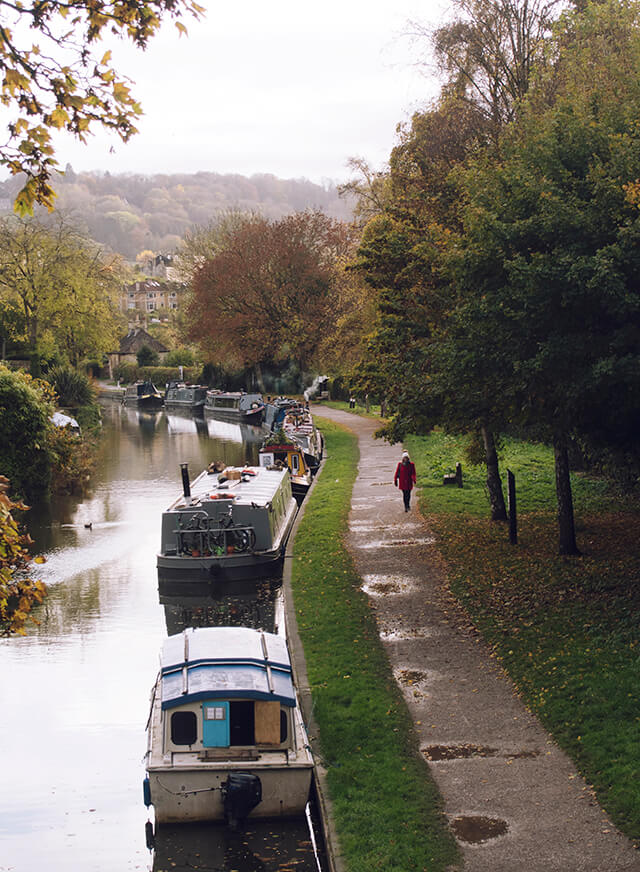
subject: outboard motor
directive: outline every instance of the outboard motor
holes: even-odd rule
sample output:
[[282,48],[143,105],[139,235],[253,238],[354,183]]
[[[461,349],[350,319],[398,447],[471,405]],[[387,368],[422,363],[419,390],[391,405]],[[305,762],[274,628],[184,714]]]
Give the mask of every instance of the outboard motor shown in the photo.
[[222,784],[222,796],[226,823],[232,829],[236,829],[238,826],[261,801],[262,797],[262,791],[260,779],[256,774],[241,772],[229,773],[227,781]]

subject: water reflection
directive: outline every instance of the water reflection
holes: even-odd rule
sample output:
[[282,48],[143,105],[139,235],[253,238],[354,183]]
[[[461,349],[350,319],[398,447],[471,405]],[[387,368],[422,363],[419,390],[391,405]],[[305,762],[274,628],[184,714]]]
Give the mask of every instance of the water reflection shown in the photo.
[[[270,856],[292,863],[305,854],[308,831],[303,820],[272,827],[273,848],[268,848],[261,836],[231,837],[223,833],[210,840],[207,829],[178,827],[175,836],[163,831],[155,860],[145,847],[144,830],[147,813],[142,801],[143,759],[150,690],[158,668],[158,653],[169,626],[176,629],[190,621],[277,620],[278,589],[258,586],[255,608],[242,590],[227,600],[224,591],[187,604],[159,600],[156,560],[162,511],[181,490],[179,463],[186,460],[195,475],[218,457],[233,465],[256,460],[258,441],[229,440],[186,422],[177,428],[163,412],[148,413],[110,402],[104,406],[104,429],[97,469],[88,492],[81,497],[61,497],[34,506],[27,516],[36,551],[46,553],[47,561],[37,572],[49,586],[49,595],[36,614],[40,622],[22,638],[0,639],[0,845],[0,869],[16,872],[84,870],[90,872],[180,868],[177,864],[229,870],[275,869]],[[295,863],[296,869],[316,868]]]
[[156,847],[153,866],[154,872],[165,872],[170,869],[179,872],[191,872],[196,869],[218,872],[225,870],[241,870],[245,872],[279,872],[290,869],[299,872],[318,872],[318,867],[310,837],[296,830],[290,830],[280,824],[261,823],[257,825],[249,822],[240,833],[234,833],[222,826],[198,824],[162,827],[156,837]]
[[163,605],[168,635],[174,635],[189,627],[228,626],[242,626],[274,633],[282,632],[284,617],[284,607],[280,580],[266,579],[253,582],[243,581],[228,583],[192,582],[187,581],[173,582],[159,578],[159,601]]

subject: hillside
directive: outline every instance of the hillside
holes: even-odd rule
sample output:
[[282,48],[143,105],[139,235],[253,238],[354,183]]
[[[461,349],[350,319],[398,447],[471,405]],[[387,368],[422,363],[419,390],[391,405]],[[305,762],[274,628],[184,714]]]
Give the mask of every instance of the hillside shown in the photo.
[[[247,176],[202,172],[191,174],[155,175],[96,173],[76,173],[68,165],[65,172],[53,180],[58,195],[57,206],[72,217],[94,239],[132,261],[141,250],[170,253],[175,249],[186,230],[195,225],[207,224],[219,212],[232,208],[258,211],[270,218],[278,218],[291,212],[317,207],[332,217],[349,220],[351,216],[350,204],[339,198],[336,186],[331,183],[322,186],[303,179],[281,179],[269,174]],[[11,211],[13,198],[21,185],[19,178],[0,182],[0,207],[3,212]]]

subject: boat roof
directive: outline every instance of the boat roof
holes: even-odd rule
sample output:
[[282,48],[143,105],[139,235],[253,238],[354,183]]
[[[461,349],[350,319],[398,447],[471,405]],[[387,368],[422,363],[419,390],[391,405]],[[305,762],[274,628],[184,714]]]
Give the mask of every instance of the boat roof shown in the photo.
[[182,495],[170,506],[168,510],[196,504],[218,494],[232,496],[236,504],[254,504],[258,506],[264,506],[273,499],[281,486],[283,479],[288,473],[284,470],[269,470],[264,467],[256,466],[246,466],[230,468],[240,472],[241,477],[236,479],[230,478],[221,483],[220,478],[225,478],[223,473],[208,473],[206,470],[190,483],[191,497],[186,499]]
[[204,628],[188,628],[182,633],[168,638],[161,649],[161,704],[163,709],[174,708],[197,700],[221,698],[228,699],[237,698],[276,701],[291,707],[295,705],[295,697],[290,660],[285,639],[277,635],[243,627],[208,627]]

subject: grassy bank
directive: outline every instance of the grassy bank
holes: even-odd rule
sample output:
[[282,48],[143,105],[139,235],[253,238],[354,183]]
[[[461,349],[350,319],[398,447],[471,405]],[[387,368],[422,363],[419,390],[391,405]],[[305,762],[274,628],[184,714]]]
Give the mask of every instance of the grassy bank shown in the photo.
[[366,597],[359,589],[360,580],[342,542],[359,455],[355,436],[329,422],[322,422],[328,460],[306,505],[304,517],[296,535],[292,583],[296,613],[312,691],[314,712],[321,738],[321,753],[326,766],[341,850],[349,872],[428,870],[438,872],[456,859],[456,848],[441,813],[439,796],[423,761],[419,758],[411,721],[386,659]]
[[544,446],[507,442],[500,462],[505,477],[507,467],[516,474],[519,523],[519,545],[509,546],[506,525],[488,522],[488,504],[482,468],[464,468],[464,489],[442,486],[442,476],[464,460],[461,441],[435,433],[427,437],[411,437],[405,442],[417,467],[421,509],[431,522],[447,565],[451,588],[495,650],[528,703],[594,787],[600,802],[623,832],[640,844],[640,633],[638,617],[640,602],[640,507],[637,501],[614,493],[604,480],[579,474],[572,477],[580,558],[560,558],[557,553],[553,456]]

